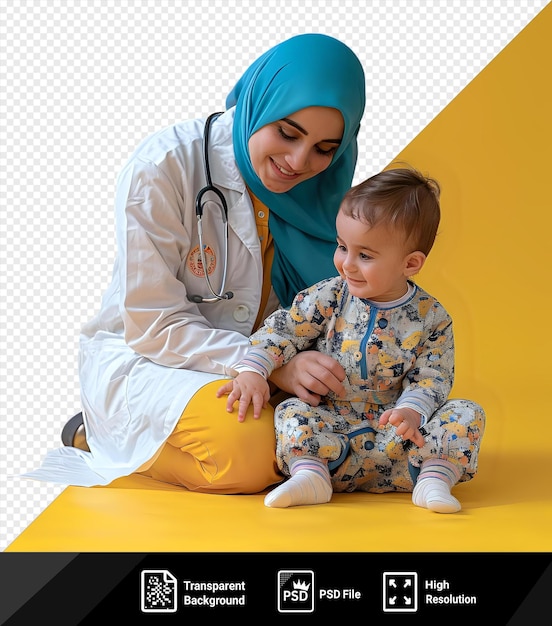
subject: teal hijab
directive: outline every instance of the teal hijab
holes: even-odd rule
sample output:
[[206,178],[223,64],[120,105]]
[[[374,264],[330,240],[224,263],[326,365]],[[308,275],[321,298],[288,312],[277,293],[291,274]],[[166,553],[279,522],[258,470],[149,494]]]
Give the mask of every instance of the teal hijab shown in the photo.
[[[248,68],[227,97],[226,108],[236,107],[233,135],[235,157],[240,171],[248,187],[269,209],[269,227],[274,240],[275,252],[272,270],[272,283],[281,304],[288,307],[297,292],[312,284],[337,273],[333,263],[333,255],[336,245],[335,219],[343,196],[351,186],[357,158],[357,136],[365,105],[365,75],[359,59],[345,44],[329,36],[318,34],[305,34],[293,37],[267,51]],[[266,189],[254,171],[249,156],[248,143],[251,135],[264,126],[310,106],[331,107],[340,110],[344,120],[344,135],[329,167],[318,175],[297,185],[288,192],[277,194]]]

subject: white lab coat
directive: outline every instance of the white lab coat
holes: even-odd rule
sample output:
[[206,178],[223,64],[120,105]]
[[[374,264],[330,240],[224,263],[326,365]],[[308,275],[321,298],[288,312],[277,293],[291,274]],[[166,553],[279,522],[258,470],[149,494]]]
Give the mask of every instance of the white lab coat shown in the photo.
[[[119,175],[116,197],[117,254],[112,281],[103,297],[100,313],[81,329],[79,365],[82,405],[90,453],[65,446],[48,453],[41,467],[25,476],[61,483],[87,486],[104,484],[147,466],[168,437],[191,396],[206,383],[231,375],[231,367],[244,356],[258,311],[262,284],[262,259],[252,204],[234,159],[232,139],[233,108],[213,122],[208,143],[212,181],[224,194],[228,203],[229,251],[226,289],[234,293],[233,299],[199,305],[189,301],[186,294],[210,295],[204,277],[199,275],[197,257],[188,255],[198,244],[195,202],[198,191],[205,185],[203,150],[204,119],[181,122],[152,135],[140,145]],[[219,209],[212,204],[206,208],[203,223],[204,243],[214,251],[216,262],[211,278],[214,289],[218,291],[224,263],[224,230]],[[264,315],[278,307],[273,293]]]

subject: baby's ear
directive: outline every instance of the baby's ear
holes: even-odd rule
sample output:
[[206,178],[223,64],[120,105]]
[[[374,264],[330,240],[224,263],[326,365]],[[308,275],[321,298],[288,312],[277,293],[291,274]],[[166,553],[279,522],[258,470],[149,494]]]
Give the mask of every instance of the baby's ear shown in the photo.
[[404,273],[407,278],[416,274],[420,271],[424,264],[426,259],[426,255],[420,251],[415,251],[407,255],[405,259],[405,266]]

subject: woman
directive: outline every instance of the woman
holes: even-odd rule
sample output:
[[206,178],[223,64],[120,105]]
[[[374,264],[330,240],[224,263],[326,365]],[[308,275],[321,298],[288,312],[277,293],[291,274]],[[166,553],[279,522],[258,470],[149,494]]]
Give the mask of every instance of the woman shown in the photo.
[[[83,411],[66,425],[62,438],[66,446],[50,452],[40,468],[26,476],[62,483],[87,486],[107,484],[118,477],[137,472],[196,491],[218,493],[256,493],[281,480],[275,460],[275,440],[272,409],[266,409],[260,419],[241,423],[227,414],[224,398],[215,399],[215,390],[248,348],[248,335],[278,306],[288,307],[295,292],[334,273],[335,217],[342,197],[351,184],[357,155],[357,136],[365,102],[365,77],[358,58],[346,45],[326,35],[308,34],[294,37],[267,51],[249,67],[226,99],[227,110],[213,119],[180,122],[148,138],[140,145],[119,176],[116,195],[117,254],[112,281],[103,298],[100,313],[82,328],[79,363]],[[344,374],[337,362],[313,353],[277,372],[273,385],[315,403],[330,389],[339,391]],[[216,190],[203,191],[208,173]],[[220,205],[227,203],[227,222]],[[203,213],[200,228],[196,212]]]

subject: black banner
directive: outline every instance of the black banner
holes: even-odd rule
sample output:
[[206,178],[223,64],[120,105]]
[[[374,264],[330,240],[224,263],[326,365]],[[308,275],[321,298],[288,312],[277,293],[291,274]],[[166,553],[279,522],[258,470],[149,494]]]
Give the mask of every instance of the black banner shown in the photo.
[[552,555],[548,553],[141,553],[7,553],[0,553],[0,625],[25,626],[47,619],[58,626],[100,624],[105,620],[121,617],[125,623],[138,624],[190,623],[191,618],[211,625],[215,620],[265,616],[275,622],[299,615],[318,624],[361,617],[363,624],[410,624],[445,623],[470,623],[469,620],[486,618],[495,626],[552,625]]

